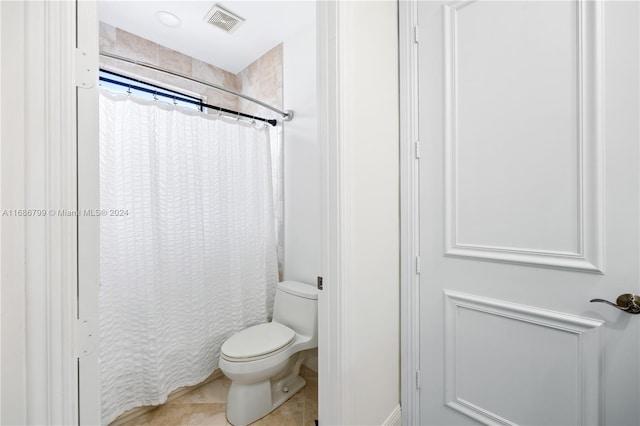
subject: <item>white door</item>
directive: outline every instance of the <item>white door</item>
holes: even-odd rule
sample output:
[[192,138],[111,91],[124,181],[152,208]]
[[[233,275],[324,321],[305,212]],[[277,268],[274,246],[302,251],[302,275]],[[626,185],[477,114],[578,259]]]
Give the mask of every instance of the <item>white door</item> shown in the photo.
[[601,303],[589,303],[592,298],[613,300],[622,293],[640,293],[639,206],[639,8],[637,2],[603,1],[479,1],[471,2],[422,1],[418,3],[419,43],[420,229],[421,274],[420,279],[420,423],[441,425],[490,424],[569,425],[585,424],[640,425],[640,317]]

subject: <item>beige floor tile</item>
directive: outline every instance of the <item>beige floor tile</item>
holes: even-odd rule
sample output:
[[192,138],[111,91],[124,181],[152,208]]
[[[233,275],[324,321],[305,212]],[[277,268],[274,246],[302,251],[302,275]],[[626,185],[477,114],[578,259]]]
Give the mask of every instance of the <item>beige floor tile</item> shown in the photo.
[[[221,426],[229,426],[225,415],[227,394],[231,383],[228,378],[222,377],[200,387],[167,404],[162,405],[147,413],[128,422],[123,426],[174,426],[178,425]],[[276,410],[251,425],[255,426],[314,426],[314,421],[317,417],[317,373],[303,367],[300,374],[308,384]]]
[[229,425],[224,411],[217,413],[203,413],[199,412],[191,414],[187,420],[186,425],[193,426],[225,426]]
[[300,426],[303,424],[304,408],[304,400],[303,391],[301,390],[289,400],[268,415],[251,424],[254,426]]
[[[220,424],[225,425],[226,418],[223,423],[219,423],[220,413],[224,419],[226,404],[165,404],[127,423],[126,426],[170,426],[196,424],[208,424],[215,425]],[[195,423],[191,423],[191,419],[195,419]]]
[[228,378],[225,377],[215,380],[199,387],[184,395],[168,403],[169,404],[202,403],[226,403],[228,393],[231,382]]

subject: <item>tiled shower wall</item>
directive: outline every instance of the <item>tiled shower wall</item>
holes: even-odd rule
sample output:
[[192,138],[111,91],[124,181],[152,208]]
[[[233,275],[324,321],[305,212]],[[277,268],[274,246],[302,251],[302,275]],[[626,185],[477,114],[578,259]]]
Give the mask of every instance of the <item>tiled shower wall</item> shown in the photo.
[[[276,107],[282,110],[283,102],[283,44],[278,45],[256,60],[246,68],[237,74],[237,82],[242,93]],[[259,105],[238,97],[238,106],[242,112],[263,116],[265,109]]]
[[[183,54],[100,21],[99,47],[101,51],[148,63],[215,84],[250,96],[281,109],[283,104],[282,97],[282,44],[276,46],[259,58],[238,74],[234,74],[207,63]],[[205,103],[268,118],[276,118],[275,114],[269,110],[240,98],[198,83],[106,57],[100,57],[100,68],[153,83],[191,95],[204,97]]]

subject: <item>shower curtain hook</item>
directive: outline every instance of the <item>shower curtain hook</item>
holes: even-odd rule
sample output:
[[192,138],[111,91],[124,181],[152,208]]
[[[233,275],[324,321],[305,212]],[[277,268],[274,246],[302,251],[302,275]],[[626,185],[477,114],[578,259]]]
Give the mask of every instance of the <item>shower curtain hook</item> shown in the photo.
[[127,93],[129,96],[132,92],[131,91],[131,87],[130,85],[126,86],[128,87],[127,89]]
[[221,117],[221,110],[219,107],[217,110],[217,117]]
[[237,121],[239,121],[240,115],[239,111],[238,113],[237,111],[237,115],[235,119]]

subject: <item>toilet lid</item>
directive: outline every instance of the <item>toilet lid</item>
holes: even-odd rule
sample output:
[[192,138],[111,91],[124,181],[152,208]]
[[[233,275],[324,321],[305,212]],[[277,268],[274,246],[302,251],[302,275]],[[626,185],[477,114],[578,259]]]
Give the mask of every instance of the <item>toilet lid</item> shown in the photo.
[[271,353],[276,352],[292,343],[295,338],[295,332],[291,329],[281,324],[275,322],[271,322],[250,327],[230,337],[223,345],[221,349],[222,354],[225,358],[240,359],[255,359]]

